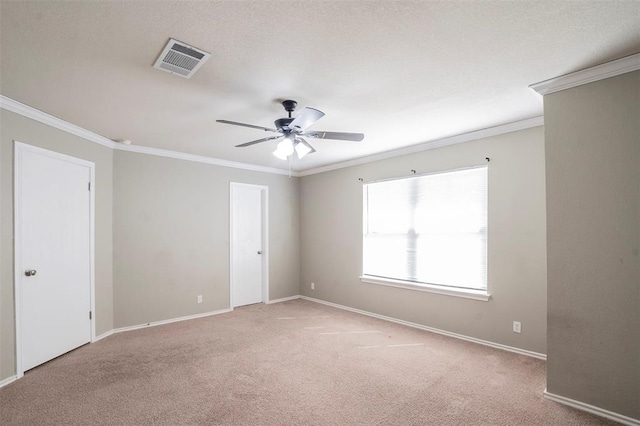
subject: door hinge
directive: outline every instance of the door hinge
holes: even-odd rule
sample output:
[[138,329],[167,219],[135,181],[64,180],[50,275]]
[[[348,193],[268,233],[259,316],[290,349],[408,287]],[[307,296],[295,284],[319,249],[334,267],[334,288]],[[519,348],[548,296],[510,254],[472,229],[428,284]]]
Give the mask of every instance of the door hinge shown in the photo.
[[89,314],[89,318],[91,321],[92,317],[92,313],[90,310]]
[[91,182],[89,182],[88,185],[88,190],[91,191]]

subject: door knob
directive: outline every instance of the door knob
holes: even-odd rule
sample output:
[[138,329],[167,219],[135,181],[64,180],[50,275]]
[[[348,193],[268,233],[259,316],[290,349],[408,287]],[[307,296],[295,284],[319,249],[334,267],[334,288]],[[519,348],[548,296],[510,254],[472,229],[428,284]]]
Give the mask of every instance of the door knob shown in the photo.
[[32,276],[36,275],[37,270],[26,270],[25,273],[26,276]]
[[262,251],[258,251],[257,254],[261,255],[262,253]]

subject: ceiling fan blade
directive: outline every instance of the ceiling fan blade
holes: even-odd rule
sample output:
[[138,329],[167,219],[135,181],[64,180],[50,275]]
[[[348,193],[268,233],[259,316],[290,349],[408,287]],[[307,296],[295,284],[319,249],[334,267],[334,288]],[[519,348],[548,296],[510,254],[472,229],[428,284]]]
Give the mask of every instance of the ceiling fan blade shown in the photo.
[[360,133],[333,132],[318,131],[312,131],[301,134],[311,138],[326,139],[339,140],[354,141],[358,142],[364,140],[364,134]]
[[276,139],[283,137],[283,135],[277,135],[279,136],[275,136],[267,137],[237,145],[234,147],[245,147],[264,142],[271,140]]
[[291,129],[295,131],[303,131],[325,115],[324,113],[318,110],[313,108],[305,107],[295,118],[288,126]]
[[248,124],[237,122],[226,120],[216,120],[216,122],[233,125],[251,128],[267,131],[273,132],[277,132],[278,130],[255,125]]

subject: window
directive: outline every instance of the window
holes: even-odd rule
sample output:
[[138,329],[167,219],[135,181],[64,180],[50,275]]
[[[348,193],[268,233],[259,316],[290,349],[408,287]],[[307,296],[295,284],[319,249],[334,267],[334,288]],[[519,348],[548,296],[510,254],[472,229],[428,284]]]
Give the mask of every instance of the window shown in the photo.
[[[448,294],[462,293],[487,295],[487,166],[364,184],[364,202],[363,281],[441,292]],[[489,298],[477,297],[484,300]]]

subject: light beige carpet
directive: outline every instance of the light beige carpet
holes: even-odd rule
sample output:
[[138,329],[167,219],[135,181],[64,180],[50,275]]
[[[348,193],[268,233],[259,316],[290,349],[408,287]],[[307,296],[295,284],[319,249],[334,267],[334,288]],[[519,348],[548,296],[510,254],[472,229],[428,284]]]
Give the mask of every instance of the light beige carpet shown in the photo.
[[0,389],[0,425],[89,425],[96,424],[129,425],[161,424],[282,425],[605,425],[614,423],[543,399],[545,384],[545,363],[539,360],[470,343],[301,300],[271,305],[255,305],[239,308],[231,313],[117,334],[81,348],[30,371],[20,380]]

